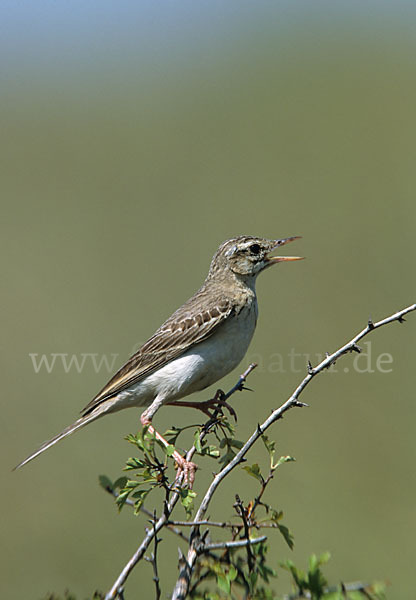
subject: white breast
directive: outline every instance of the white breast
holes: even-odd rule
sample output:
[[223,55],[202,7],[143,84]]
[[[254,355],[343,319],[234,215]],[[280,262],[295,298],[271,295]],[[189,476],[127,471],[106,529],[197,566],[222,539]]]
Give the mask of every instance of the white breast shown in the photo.
[[161,403],[182,398],[194,392],[202,390],[220,379],[234,369],[241,361],[246,353],[255,329],[257,318],[257,303],[255,299],[236,315],[228,318],[211,337],[195,346],[178,358],[173,360],[122,394],[123,398],[122,402],[124,406],[146,406],[152,403],[155,398],[159,399]]

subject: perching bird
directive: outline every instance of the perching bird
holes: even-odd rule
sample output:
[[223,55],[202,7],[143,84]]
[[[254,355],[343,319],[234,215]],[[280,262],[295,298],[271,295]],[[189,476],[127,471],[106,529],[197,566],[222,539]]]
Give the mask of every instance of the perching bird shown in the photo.
[[[141,425],[146,426],[167,446],[166,440],[151,426],[152,417],[163,404],[190,405],[195,404],[176,402],[188,395],[206,388],[226,375],[238,365],[246,353],[256,326],[258,311],[255,283],[258,274],[270,266],[280,262],[298,260],[302,257],[274,257],[269,255],[274,249],[298,238],[298,236],[277,240],[270,240],[249,236],[240,236],[223,242],[213,257],[207,277],[201,288],[166,321],[155,333],[126,363],[84,409],[81,417],[30,455],[15,468],[21,467],[70,434],[102,416],[129,407],[146,407],[141,416]],[[183,471],[188,484],[192,484],[196,467],[175,451],[173,457],[178,465],[178,472]]]

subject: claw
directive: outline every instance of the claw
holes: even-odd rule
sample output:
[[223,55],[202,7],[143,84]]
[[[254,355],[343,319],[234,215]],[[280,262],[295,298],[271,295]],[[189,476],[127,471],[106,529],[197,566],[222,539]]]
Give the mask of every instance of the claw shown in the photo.
[[[175,482],[178,482],[183,473],[183,480],[181,484],[187,485],[191,490],[195,479],[195,473],[198,467],[195,463],[188,461],[176,450],[172,454],[173,460],[175,460],[177,471]],[[148,431],[156,436],[157,439],[162,442],[165,447],[169,447],[169,444],[165,438],[157,431],[155,429],[151,423],[151,419],[147,417],[146,413],[141,414],[141,422],[144,427],[148,427]]]
[[233,407],[224,400],[219,400],[221,401],[217,401],[217,407],[226,408],[237,423],[237,415]]
[[237,422],[237,415],[235,411],[231,405],[225,400],[225,394],[222,389],[218,389],[213,399],[202,403],[206,409],[211,408],[215,409],[220,407],[222,408],[226,408]]
[[177,471],[175,479],[175,482],[178,482],[183,473],[183,483],[188,486],[189,489],[192,489],[195,478],[195,473],[198,467],[194,462],[188,461],[178,453],[176,451],[173,456],[174,456],[176,463],[175,468],[176,466]]

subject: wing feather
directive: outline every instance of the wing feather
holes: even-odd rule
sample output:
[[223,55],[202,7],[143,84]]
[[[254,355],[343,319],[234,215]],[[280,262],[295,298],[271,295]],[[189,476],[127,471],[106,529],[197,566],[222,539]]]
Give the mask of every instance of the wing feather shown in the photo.
[[107,399],[116,395],[181,355],[195,345],[205,340],[212,335],[219,325],[227,319],[235,308],[234,302],[230,299],[220,296],[212,298],[201,289],[198,293],[172,315],[155,333],[119,370],[87,406],[82,411],[83,416],[88,414]]

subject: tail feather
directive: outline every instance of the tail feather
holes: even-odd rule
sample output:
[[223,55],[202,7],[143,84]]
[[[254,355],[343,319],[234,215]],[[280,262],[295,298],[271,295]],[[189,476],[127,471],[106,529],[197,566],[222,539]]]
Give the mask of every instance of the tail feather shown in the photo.
[[16,466],[13,470],[15,470],[23,466],[31,461],[48,449],[54,445],[74,432],[100,417],[106,413],[103,411],[97,411],[89,414],[80,418],[51,439],[45,442],[34,452]]

